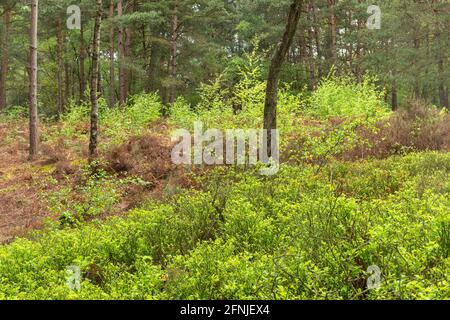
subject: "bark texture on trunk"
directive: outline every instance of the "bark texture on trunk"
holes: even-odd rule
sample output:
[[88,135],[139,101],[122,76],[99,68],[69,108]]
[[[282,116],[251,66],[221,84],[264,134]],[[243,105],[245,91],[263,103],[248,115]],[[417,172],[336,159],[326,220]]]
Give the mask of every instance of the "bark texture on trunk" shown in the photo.
[[[109,82],[108,103],[109,107],[113,107],[115,104],[115,63],[114,59],[115,51],[115,37],[114,26],[112,21],[110,21],[109,32]],[[109,16],[110,20],[112,20],[114,18],[115,10],[115,0],[110,0]]]
[[330,38],[330,58],[332,59],[332,63],[336,65],[337,59],[337,21],[335,11],[336,0],[328,0],[328,4],[330,12],[329,15]]
[[97,11],[95,21],[93,38],[92,53],[92,61],[91,84],[90,94],[91,104],[90,131],[89,156],[92,158],[96,156],[97,152],[98,126],[98,99],[97,95],[98,83],[98,65],[100,45],[100,33],[102,14],[102,0],[96,0],[97,7]]
[[39,151],[38,115],[37,85],[38,81],[37,72],[37,53],[38,41],[37,37],[38,31],[38,0],[31,0],[31,17],[30,40],[30,86],[29,125],[29,142],[30,146],[29,151],[29,157],[31,160],[35,158]]
[[[132,55],[132,47],[133,41],[132,43],[133,31],[132,29],[129,25],[125,30],[126,39],[125,40],[125,56],[127,60],[132,61],[131,59]],[[125,78],[126,88],[126,95],[128,96],[132,90],[131,85],[132,87],[132,78],[133,76],[131,68],[126,68]]]
[[293,41],[295,35],[301,12],[302,0],[295,0],[290,7],[287,24],[282,40],[278,45],[270,64],[267,85],[264,112],[264,128],[267,133],[267,145],[266,143],[268,157],[271,157],[271,152],[272,140],[276,138],[272,136],[271,131],[277,129],[277,109],[278,91],[279,79],[282,66],[289,49]]
[[318,25],[316,11],[316,5],[315,0],[311,0],[310,3],[310,7],[312,19],[313,27],[313,31],[315,42],[317,57],[318,74],[318,78],[321,79],[323,75],[322,66],[322,50],[320,44],[320,26]]
[[[119,85],[120,89],[119,98],[119,102],[122,107],[124,106],[127,98],[127,90],[126,75],[125,60],[126,52],[125,54],[124,32],[124,28],[121,22],[118,29],[118,39],[119,61]],[[123,16],[123,0],[118,0],[118,16],[119,18]]]
[[1,49],[0,56],[1,54],[0,75],[0,111],[6,108],[7,104],[7,96],[6,98],[7,92],[6,83],[8,74],[9,64],[9,42],[11,25],[12,11],[12,7],[6,6],[3,13],[3,18],[4,30],[1,41]]
[[174,5],[174,11],[171,19],[172,35],[171,33],[170,64],[170,77],[171,79],[169,88],[168,103],[172,105],[175,101],[177,92],[177,86],[176,82],[177,76],[177,52],[178,46],[177,42],[178,38],[178,16],[179,0],[175,0]]
[[80,103],[84,101],[85,99],[86,84],[85,67],[86,50],[85,46],[84,37],[84,29],[83,24],[81,24],[80,31],[80,42],[79,63],[79,74],[80,88],[79,97]]
[[313,18],[312,19],[313,12],[312,1],[310,1],[307,6],[307,12],[308,32],[307,45],[308,51],[307,55],[309,74],[309,89],[313,91],[316,87],[315,66],[314,61],[314,57],[315,53],[314,48],[314,41],[315,35],[314,37]]
[[58,87],[57,102],[58,115],[60,118],[64,111],[64,107],[63,86],[63,75],[64,71],[63,58],[63,41],[62,18],[58,18],[57,25],[57,65],[58,69],[57,76],[57,85]]

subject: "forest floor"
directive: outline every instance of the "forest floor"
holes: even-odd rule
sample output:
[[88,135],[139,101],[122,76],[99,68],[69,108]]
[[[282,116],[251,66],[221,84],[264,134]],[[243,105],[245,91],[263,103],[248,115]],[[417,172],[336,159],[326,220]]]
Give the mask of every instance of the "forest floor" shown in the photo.
[[[97,159],[89,163],[87,153],[89,122],[87,109],[76,109],[58,122],[44,119],[40,125],[41,153],[35,161],[28,160],[28,134],[26,117],[0,117],[0,244],[0,273],[0,299],[346,299],[448,299],[450,278],[449,164],[450,135],[448,114],[434,109],[416,109],[392,113],[370,130],[357,119],[332,117],[318,121],[300,119],[284,141],[286,145],[280,155],[282,164],[277,175],[268,178],[259,174],[258,167],[238,166],[175,166],[171,160],[171,128],[177,125],[171,118],[145,117],[152,103],[134,105],[122,112],[111,110],[102,114]],[[78,266],[82,272],[81,290],[76,292],[67,286],[67,266]],[[366,289],[369,266],[378,266],[383,275],[382,286],[377,290]]]
[[[80,152],[81,140],[77,148],[69,147],[47,142],[41,145],[42,153],[37,160],[32,161],[28,160],[28,130],[25,121],[14,122],[10,123],[0,122],[0,243],[8,243],[18,236],[23,236],[33,230],[40,229],[44,226],[46,218],[54,220],[58,219],[58,215],[50,214],[48,202],[45,195],[57,192],[63,188],[77,185],[81,175],[81,168],[87,163],[84,151]],[[114,206],[113,210],[97,218],[105,218],[109,216],[122,214],[146,197],[158,198],[165,187],[169,184],[179,184],[173,176],[168,177],[167,173],[171,168],[167,142],[153,134],[133,139],[122,145],[102,153],[101,157],[111,166],[110,170],[122,174],[130,171],[134,174],[138,173],[149,180],[153,180],[150,187],[129,186]],[[148,168],[143,163],[150,157],[154,167]],[[130,144],[136,144],[141,147],[138,151],[130,148]],[[56,179],[57,183],[47,183],[52,179]],[[161,126],[149,130],[161,130]]]
[[18,235],[23,234],[31,229],[42,227],[43,219],[47,214],[47,209],[43,200],[39,197],[42,186],[37,182],[42,181],[45,171],[41,170],[44,166],[36,162],[30,162],[27,158],[28,154],[27,145],[27,132],[16,127],[0,123],[0,159],[0,242],[6,242]]
[[[54,220],[61,218],[65,208],[81,205],[89,211],[90,199],[79,199],[80,186],[85,184],[82,173],[87,164],[87,143],[88,123],[84,121],[75,125],[77,134],[68,137],[63,134],[61,126],[53,123],[41,123],[41,155],[34,161],[28,160],[28,131],[26,118],[16,120],[0,120],[0,243],[8,243],[18,236],[24,236],[31,231],[43,227],[47,218]],[[129,136],[119,144],[115,144],[103,136],[99,156],[102,168],[110,177],[113,187],[121,190],[111,195],[115,198],[113,206],[95,214],[97,218],[104,218],[115,215],[121,215],[138,206],[143,202],[161,199],[178,188],[197,188],[192,176],[202,174],[206,168],[192,168],[186,172],[184,168],[174,166],[170,159],[171,147],[169,128],[165,121],[159,120],[140,130],[137,134]],[[438,121],[424,121],[419,135],[413,136],[408,133],[418,125],[414,122],[417,117],[400,114],[391,118],[391,124],[377,134],[367,137],[373,142],[370,150],[354,148],[337,157],[350,162],[358,159],[360,154],[377,158],[386,158],[400,146],[417,145],[419,150],[449,150],[450,137],[445,118]],[[303,139],[293,137],[289,143],[291,152],[302,150]],[[63,205],[50,210],[48,195],[55,195]],[[121,179],[136,177],[145,183],[122,184]],[[98,190],[112,188],[107,185],[97,185]],[[301,126],[316,127],[317,123],[306,123]],[[87,190],[87,198],[96,198],[91,195],[93,190]],[[420,116],[424,119],[434,118],[439,116]],[[89,220],[94,217],[85,217]]]

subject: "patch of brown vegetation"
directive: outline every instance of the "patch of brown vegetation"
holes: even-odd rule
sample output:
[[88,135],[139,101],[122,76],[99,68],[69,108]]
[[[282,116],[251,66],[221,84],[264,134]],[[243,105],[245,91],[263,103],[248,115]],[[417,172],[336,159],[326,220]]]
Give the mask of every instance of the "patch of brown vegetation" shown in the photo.
[[116,173],[122,176],[132,176],[137,177],[145,181],[147,185],[132,185],[128,187],[126,200],[127,204],[126,208],[129,209],[149,198],[156,199],[162,199],[165,192],[175,186],[189,188],[193,185],[188,173],[184,168],[173,165],[171,158],[172,145],[169,139],[170,136],[165,125],[157,124],[157,128],[152,128],[160,134],[148,133],[142,136],[133,137],[127,142],[114,148],[105,154],[105,158],[109,165],[108,170]]
[[[421,101],[411,101],[403,108],[393,113],[389,118],[379,122],[372,128],[362,125],[357,128],[357,142],[353,148],[342,151],[338,151],[344,141],[336,141],[334,157],[343,160],[352,161],[370,158],[386,158],[393,155],[404,154],[409,152],[432,151],[450,151],[450,113],[442,111]],[[320,139],[325,139],[329,133],[340,129],[344,119],[336,117],[325,120],[300,120],[299,126],[307,129],[307,135],[300,132],[294,134],[290,137],[281,157],[282,162],[296,161],[300,159],[309,163],[322,164],[324,156],[316,157],[312,155],[307,159],[303,159],[303,153],[308,148],[306,135]]]
[[43,166],[37,162],[30,162],[27,160],[28,154],[27,134],[26,124],[5,124],[0,123],[0,243],[9,241],[18,235],[22,235],[30,230],[42,227],[44,217],[49,214],[45,203],[40,197],[43,178],[45,174],[35,168]]
[[170,145],[166,143],[159,136],[148,134],[140,137],[134,137],[124,144],[114,148],[106,157],[112,169],[116,172],[139,176],[154,185],[160,180],[165,179],[172,169],[171,156],[171,149]]
[[349,151],[341,155],[341,158],[348,160],[354,160],[368,157],[385,158],[392,155],[415,151],[450,151],[450,114],[441,112],[441,111],[420,101],[411,101],[407,107],[396,112],[387,120],[377,124],[378,132],[374,132],[370,129],[364,128],[359,128],[359,134],[362,139],[368,141],[370,144],[361,144]]
[[[23,236],[32,230],[41,228],[45,217],[50,216],[44,193],[57,191],[63,187],[78,186],[83,183],[81,166],[86,158],[80,150],[85,150],[78,144],[68,143],[62,138],[41,144],[41,153],[37,160],[32,162],[28,161],[28,133],[26,120],[13,123],[6,123],[0,122],[0,243],[9,242],[17,236]],[[176,187],[189,187],[193,184],[188,174],[189,170],[172,165],[170,136],[166,124],[158,121],[141,136],[134,137],[125,143],[101,154],[100,159],[107,160],[106,170],[116,173],[121,177],[139,177],[147,183],[125,185],[126,191],[120,202],[111,211],[95,218],[102,219],[112,215],[121,215],[149,198],[162,200],[167,192]],[[58,124],[44,126],[43,130],[50,132],[56,128]],[[47,178],[56,179],[57,183],[45,183]]]

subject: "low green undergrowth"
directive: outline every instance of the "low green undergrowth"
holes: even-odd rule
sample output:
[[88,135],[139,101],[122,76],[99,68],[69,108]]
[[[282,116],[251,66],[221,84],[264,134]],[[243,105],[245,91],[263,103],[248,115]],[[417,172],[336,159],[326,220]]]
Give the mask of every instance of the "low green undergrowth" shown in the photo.
[[62,182],[50,176],[42,182],[44,188],[61,186],[55,191],[46,192],[41,195],[43,199],[48,205],[48,210],[50,214],[57,217],[61,226],[72,226],[79,225],[84,221],[106,214],[111,214],[116,206],[126,195],[126,188],[129,186],[143,186],[148,184],[140,178],[131,176],[123,178],[120,178],[113,174],[109,173],[102,169],[100,161],[95,161],[82,167],[79,176],[73,183],[67,175],[67,180],[62,187]]
[[[201,178],[202,190],[192,191],[185,190],[167,197],[164,203],[152,203],[133,211],[125,218],[115,217],[103,222],[96,221],[61,230],[59,225],[50,224],[45,232],[39,232],[31,239],[18,239],[14,243],[0,247],[0,298],[11,299],[321,299],[450,299],[450,215],[450,157],[448,153],[418,153],[401,157],[350,163],[336,161],[319,170],[313,164],[300,167],[282,165],[277,176],[263,178],[257,172],[218,168]],[[377,265],[381,271],[380,288],[367,290],[368,266]],[[78,266],[81,271],[80,290],[72,290],[67,284],[69,266]]]
[[[112,108],[108,108],[105,99],[99,99],[99,124],[100,132],[99,137],[101,141],[99,145],[103,150],[115,145],[121,144],[131,137],[142,133],[152,123],[160,118],[162,106],[157,92],[152,94],[143,94],[133,96],[124,108],[116,107]],[[69,147],[79,147],[87,144],[89,137],[89,128],[90,104],[86,102],[79,105],[72,104],[67,107],[66,113],[62,115],[60,122],[56,125],[51,122],[43,132],[42,139],[46,142],[51,142],[62,138]]]
[[[357,84],[346,78],[330,78],[322,81],[318,89],[308,97],[284,84],[279,93],[278,115],[283,163],[278,174],[270,177],[260,176],[256,168],[219,167],[196,176],[196,190],[177,188],[175,192],[166,191],[160,202],[151,201],[121,217],[98,220],[103,214],[112,213],[116,204],[125,196],[124,185],[146,183],[137,178],[121,179],[117,176],[91,167],[85,167],[78,183],[66,185],[46,195],[50,212],[58,216],[58,221],[48,223],[47,229],[0,247],[0,299],[450,299],[450,154],[435,152],[414,153],[411,147],[390,158],[391,152],[381,152],[386,158],[346,162],[341,156],[359,146],[370,148],[372,134],[361,135],[362,129],[377,133],[377,122],[391,116],[382,100],[383,93],[369,78]],[[154,122],[159,120],[163,109],[167,111],[169,127],[191,129],[195,121],[203,121],[205,129],[262,128],[265,82],[261,80],[260,67],[250,54],[248,64],[240,70],[240,80],[230,86],[221,78],[201,86],[199,104],[191,106],[181,97],[171,107],[162,106],[157,94],[134,96],[124,109],[108,109],[104,100],[100,100],[100,148],[108,149],[144,132]],[[86,147],[89,131],[89,105],[70,106],[59,123],[44,122],[43,140],[50,143],[62,141],[66,149]],[[445,125],[443,131],[424,142],[419,150],[429,150],[426,143],[442,140],[434,149],[443,150],[446,144]],[[367,283],[373,265],[381,271],[379,288],[369,290]],[[81,270],[80,291],[67,284],[73,266]],[[18,121],[24,117],[14,109],[7,119]],[[395,146],[395,138],[407,146],[399,133],[385,149]],[[411,136],[409,125],[403,132],[406,137]]]

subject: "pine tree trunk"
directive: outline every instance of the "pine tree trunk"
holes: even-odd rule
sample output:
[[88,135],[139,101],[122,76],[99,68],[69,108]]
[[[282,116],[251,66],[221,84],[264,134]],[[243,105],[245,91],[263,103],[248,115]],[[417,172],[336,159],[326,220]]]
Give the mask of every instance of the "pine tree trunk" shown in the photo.
[[[121,22],[118,29],[118,38],[119,60],[119,83],[120,91],[119,98],[120,106],[124,107],[127,97],[126,70],[124,61],[125,59],[125,54],[124,33],[124,29]],[[118,0],[118,16],[119,18],[123,16],[123,0]]]
[[63,57],[62,58],[63,52],[63,40],[62,19],[58,17],[57,26],[57,66],[58,70],[57,75],[57,87],[58,85],[57,103],[58,117],[61,117],[64,111],[63,86]]
[[96,0],[97,7],[97,11],[95,21],[93,37],[92,56],[92,66],[90,91],[91,105],[91,116],[89,154],[91,158],[96,156],[97,150],[98,128],[98,99],[97,95],[98,81],[98,73],[99,69],[98,67],[100,44],[100,33],[102,14],[102,0]]
[[8,74],[9,64],[9,39],[10,33],[12,12],[12,8],[7,5],[4,9],[3,16],[4,30],[1,41],[1,50],[0,55],[1,53],[0,76],[0,111],[6,108],[7,104],[7,99],[6,94],[7,96],[6,83]]
[[171,66],[170,73],[170,77],[171,79],[169,89],[169,96],[168,103],[172,105],[175,101],[177,92],[177,86],[176,82],[177,76],[177,51],[178,43],[177,45],[178,33],[178,14],[179,0],[175,0],[174,7],[174,12],[171,18],[171,22],[172,32],[171,36],[170,65]]
[[268,157],[271,157],[271,152],[272,140],[276,137],[272,137],[271,130],[277,129],[277,110],[278,90],[279,80],[281,69],[287,53],[293,41],[300,17],[302,0],[294,0],[290,7],[286,28],[282,40],[278,45],[270,64],[267,85],[264,112],[264,128],[267,133],[267,153]]
[[84,101],[85,99],[86,84],[85,67],[85,62],[86,52],[84,38],[84,29],[83,24],[81,24],[80,33],[80,45],[79,62],[80,92],[79,91],[80,98],[79,96],[80,103]]
[[330,35],[330,58],[332,59],[332,63],[336,65],[337,59],[337,21],[335,11],[336,0],[328,0],[328,2],[330,13],[329,17]]
[[[361,65],[360,59],[362,55],[363,48],[361,40],[361,33],[364,28],[364,24],[362,19],[358,18],[357,19],[357,30],[356,47],[355,52],[356,66],[354,69],[358,82],[361,82],[362,78]],[[358,3],[361,4],[363,0],[358,0]]]
[[30,52],[30,90],[29,97],[30,95],[29,116],[29,142],[30,146],[29,151],[29,156],[30,160],[34,159],[37,155],[39,151],[38,115],[37,86],[38,81],[37,72],[37,51],[38,41],[37,37],[38,27],[38,0],[31,0],[31,9]]
[[[130,61],[132,61],[132,37],[133,35],[131,27],[127,27],[125,30],[126,39],[125,42],[125,57]],[[132,81],[132,71],[129,67],[126,70],[126,93],[127,97],[129,95],[131,91]]]
[[[126,37],[125,42],[125,56],[129,61],[133,61],[132,60],[133,36],[133,31],[132,26],[128,25],[125,29],[125,33]],[[126,95],[129,96],[129,95],[132,90],[133,76],[132,69],[127,67],[126,72]],[[128,13],[132,14],[134,12],[136,4],[135,1],[132,1],[130,6],[128,6],[130,12]]]
[[311,0],[310,3],[312,15],[312,20],[314,28],[314,36],[317,54],[318,76],[319,79],[321,79],[323,75],[322,66],[322,62],[321,64],[322,58],[322,52],[320,44],[320,32],[319,34],[320,27],[318,24],[317,20],[316,11],[316,7],[315,0]]
[[308,23],[308,53],[309,75],[309,89],[313,91],[316,87],[315,69],[314,60],[314,33],[313,24],[312,13],[313,15],[312,8],[312,1],[310,1],[308,5],[308,15],[307,19]]
[[[115,39],[114,26],[110,20],[109,33],[109,82],[108,103],[109,107],[113,107],[115,104],[115,63],[114,59],[115,49],[115,42],[114,44]],[[110,0],[109,18],[111,20],[114,18],[115,8],[115,0]]]

